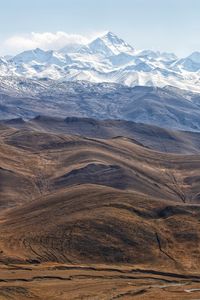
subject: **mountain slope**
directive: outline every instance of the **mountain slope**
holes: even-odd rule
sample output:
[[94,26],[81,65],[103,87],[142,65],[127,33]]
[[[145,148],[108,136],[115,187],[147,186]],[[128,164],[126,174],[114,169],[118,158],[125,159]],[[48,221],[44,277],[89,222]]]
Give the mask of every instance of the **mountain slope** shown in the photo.
[[[199,221],[199,181],[200,155],[182,155],[161,153],[144,147],[133,140],[121,137],[108,140],[56,134],[22,129],[18,130],[3,126],[1,130],[0,150],[1,156],[1,172],[5,181],[0,181],[0,197],[5,200],[1,205],[0,230],[0,261],[5,263],[54,262],[75,264],[79,263],[99,263],[132,264],[146,268],[159,268],[159,270],[181,270],[194,271],[198,269],[199,254],[195,247],[200,238],[198,233]],[[19,181],[13,184],[13,178],[8,174],[14,174]],[[29,187],[24,178],[32,185]]]
[[107,139],[124,137],[132,139],[135,142],[148,148],[162,152],[184,154],[195,154],[199,153],[200,145],[200,133],[177,131],[173,131],[150,125],[121,120],[97,120],[89,118],[85,118],[69,117],[64,119],[44,116],[38,116],[26,122],[21,118],[2,121],[1,124],[18,129],[24,129],[57,134],[77,135],[92,138]]
[[10,77],[0,82],[0,119],[8,119],[21,117],[26,118],[32,118],[38,115],[43,115],[59,117],[66,117],[70,116],[83,117],[102,119],[122,119],[137,122],[156,125],[160,127],[183,130],[196,131],[200,131],[200,95],[171,87],[160,88],[144,87],[136,87],[132,88],[120,85],[104,83],[98,84],[82,81],[65,83],[51,80],[33,80],[23,79],[17,80]]

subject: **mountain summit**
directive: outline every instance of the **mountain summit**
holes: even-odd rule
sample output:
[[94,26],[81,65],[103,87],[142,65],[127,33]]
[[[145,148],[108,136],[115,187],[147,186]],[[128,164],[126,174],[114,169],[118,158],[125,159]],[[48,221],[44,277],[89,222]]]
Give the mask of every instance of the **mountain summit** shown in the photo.
[[91,55],[101,55],[105,57],[107,57],[120,54],[121,53],[125,53],[134,54],[134,49],[123,40],[113,33],[111,32],[107,32],[107,33],[97,38],[87,45],[83,47],[80,49],[80,53],[87,53]]

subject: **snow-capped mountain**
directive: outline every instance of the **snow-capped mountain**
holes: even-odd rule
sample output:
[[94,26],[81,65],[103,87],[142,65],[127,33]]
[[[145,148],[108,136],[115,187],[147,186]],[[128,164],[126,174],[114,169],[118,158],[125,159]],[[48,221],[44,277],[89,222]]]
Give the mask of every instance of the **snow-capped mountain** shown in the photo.
[[59,51],[46,51],[39,49],[30,50],[19,54],[14,57],[0,58],[0,76],[12,76],[39,79],[46,78],[63,81],[68,81],[85,80],[96,83],[104,82],[113,83],[117,83],[130,86],[135,86],[139,85],[146,86],[154,86],[163,87],[169,85],[188,90],[200,92],[200,52],[195,52],[185,58],[178,58],[172,53],[163,53],[150,50],[137,50],[110,31],[102,36],[98,37],[87,45],[69,45],[63,48]]
[[179,70],[180,69],[191,72],[198,72],[200,69],[200,52],[195,52],[193,53],[187,57],[179,60],[175,63],[175,68],[176,66]]
[[104,57],[108,57],[122,53],[127,53],[134,54],[134,49],[124,41],[109,31],[108,33],[101,37],[99,37],[90,43],[86,46],[81,48],[78,52],[83,53],[94,55],[99,54],[103,56]]
[[59,65],[65,65],[67,61],[66,58],[51,50],[49,51],[44,51],[40,49],[37,48],[37,49],[29,51],[25,51],[18,55],[12,58],[10,61],[17,65],[28,64],[32,65],[35,64],[42,65],[40,64],[50,65],[54,65],[52,64]]

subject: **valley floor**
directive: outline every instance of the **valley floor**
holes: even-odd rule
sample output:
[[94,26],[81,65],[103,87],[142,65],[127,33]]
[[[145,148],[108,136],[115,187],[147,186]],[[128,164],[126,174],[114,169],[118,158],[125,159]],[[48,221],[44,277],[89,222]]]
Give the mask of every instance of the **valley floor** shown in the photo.
[[71,265],[47,263],[35,265],[34,264],[16,265],[12,264],[6,265],[0,265],[0,299],[26,300],[27,299],[50,300],[60,300],[68,299],[72,300],[85,299],[90,300],[139,299],[164,299],[168,300],[177,299],[200,299],[200,274],[192,274],[172,273],[141,269],[130,266],[107,265]]

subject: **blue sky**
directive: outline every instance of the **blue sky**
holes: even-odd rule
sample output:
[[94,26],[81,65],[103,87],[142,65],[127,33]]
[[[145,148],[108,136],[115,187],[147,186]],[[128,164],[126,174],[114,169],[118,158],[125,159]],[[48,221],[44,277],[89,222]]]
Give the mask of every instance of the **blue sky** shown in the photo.
[[[0,0],[0,54],[11,53],[18,52],[31,46],[36,44],[40,46],[40,42],[36,43],[38,37],[41,41],[41,46],[46,49],[54,44],[45,44],[49,36],[37,35],[39,33],[47,33],[66,32],[69,36],[72,34],[78,34],[77,38],[81,39],[80,34],[90,39],[97,34],[108,30],[115,33],[124,39],[136,48],[140,49],[145,48],[164,51],[172,51],[181,56],[187,55],[193,51],[200,51],[200,0],[39,0]],[[30,34],[32,32],[36,33],[34,37]],[[59,38],[59,43],[65,42]],[[34,44],[30,43],[34,38]],[[46,40],[42,42],[43,36]],[[54,42],[58,41],[55,38]]]

